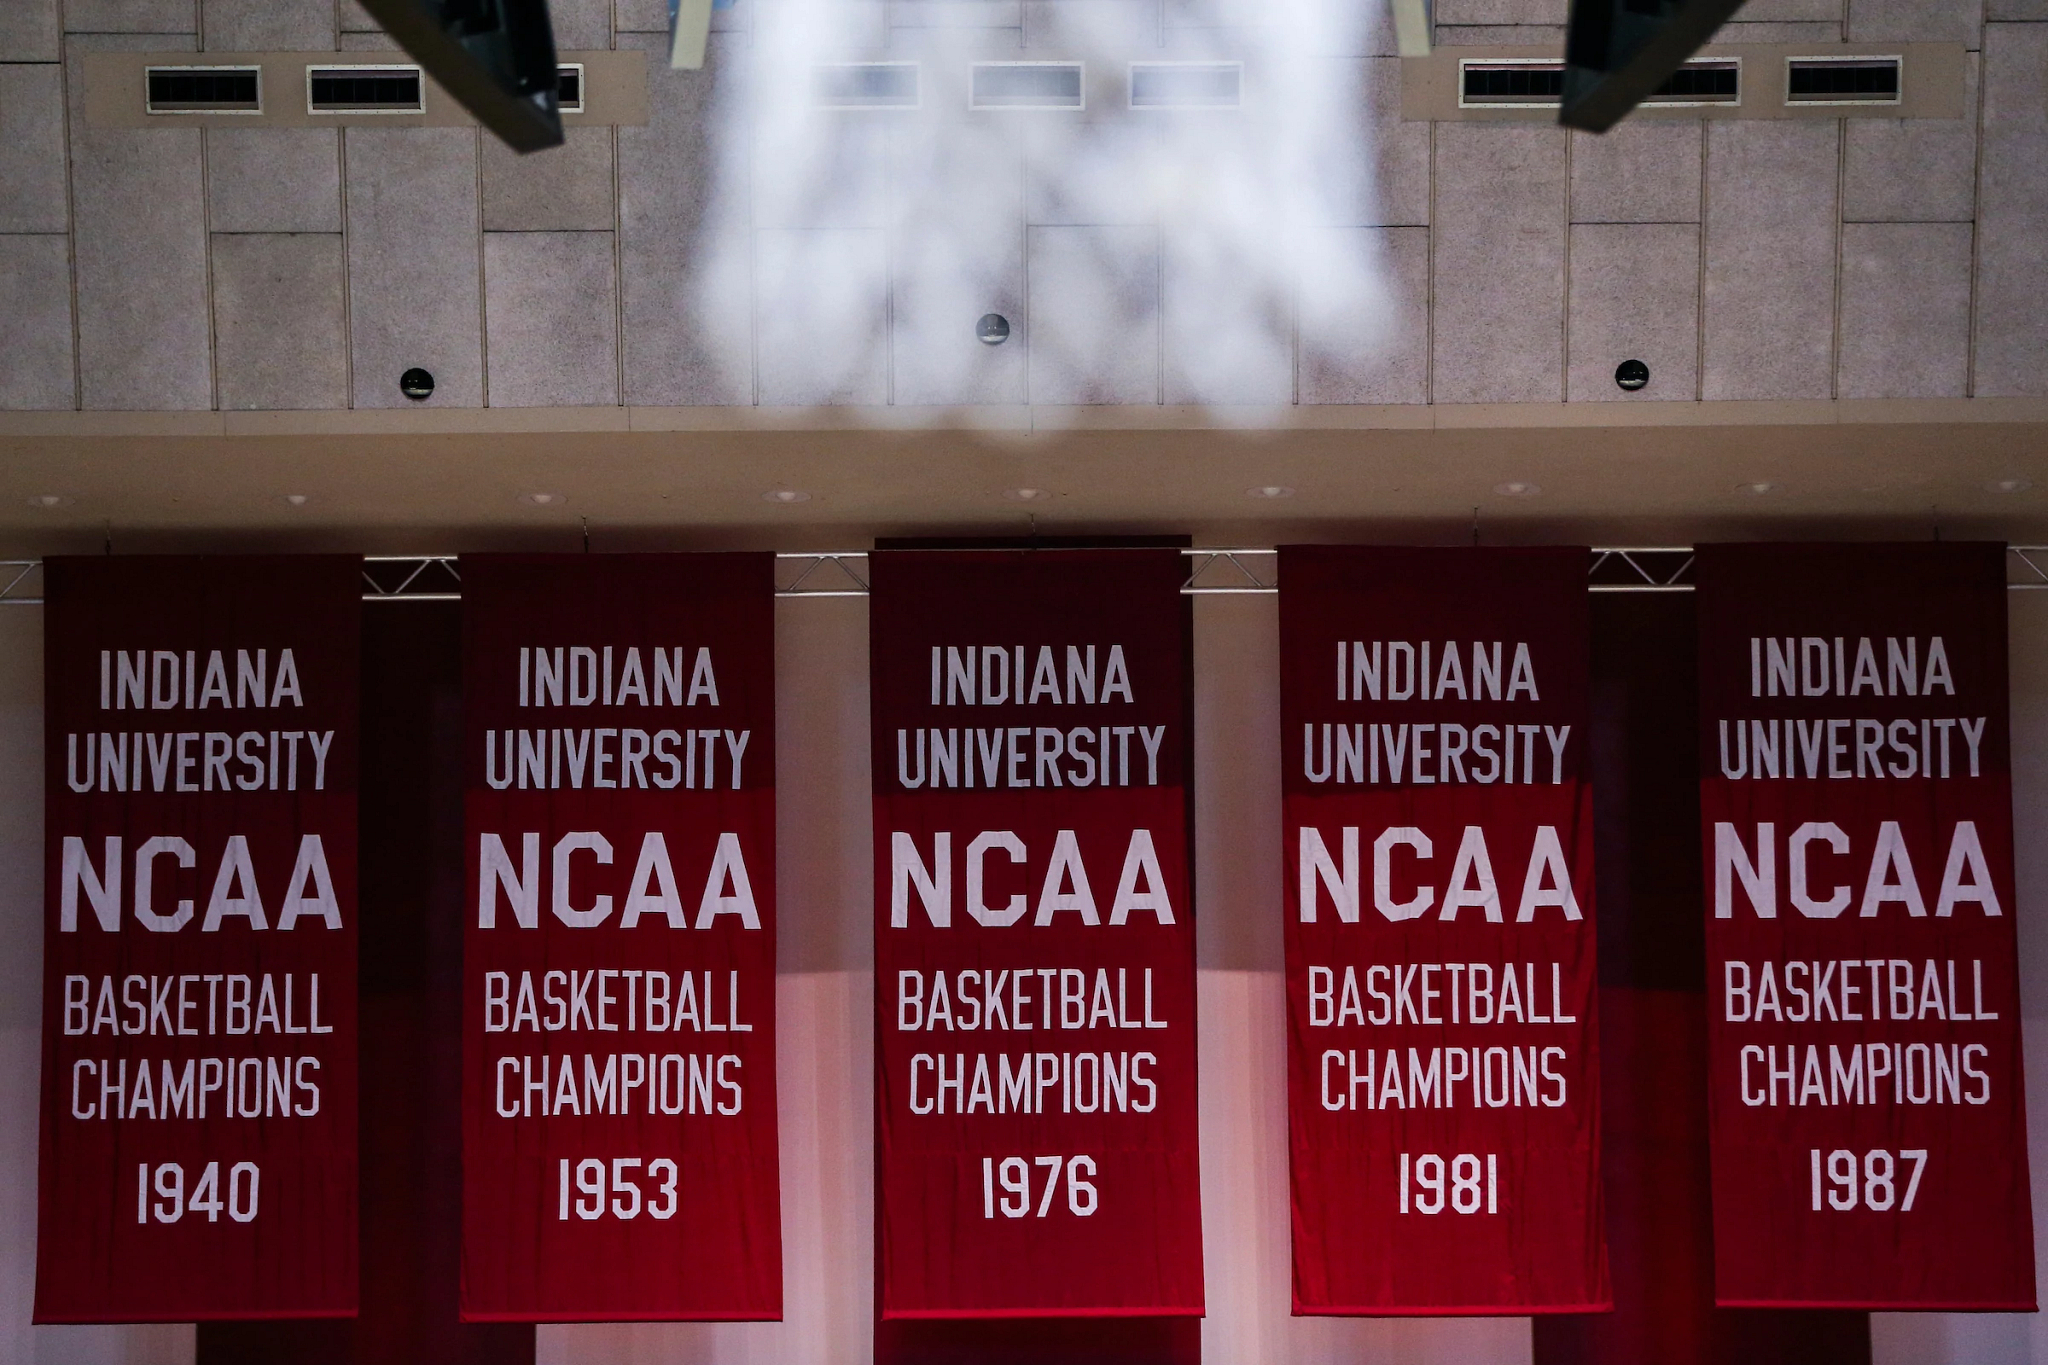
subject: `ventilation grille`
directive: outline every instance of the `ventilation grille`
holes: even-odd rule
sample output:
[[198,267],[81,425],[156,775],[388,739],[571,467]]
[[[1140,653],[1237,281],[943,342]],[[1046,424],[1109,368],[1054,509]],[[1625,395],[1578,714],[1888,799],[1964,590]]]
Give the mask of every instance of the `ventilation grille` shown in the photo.
[[972,68],[970,106],[975,109],[1053,109],[1076,110],[1084,108],[1082,63],[977,63]]
[[309,111],[320,113],[417,113],[423,111],[421,71],[415,66],[319,66],[308,68]]
[[584,67],[580,64],[569,64],[558,67],[557,102],[560,113],[582,113],[584,109]]
[[1740,103],[1740,61],[1733,59],[1705,59],[1684,64],[1643,102],[1647,104],[1671,106],[1735,105]]
[[1855,58],[1793,58],[1788,60],[1787,104],[1882,105],[1900,103],[1902,59],[1895,57],[1859,57]]
[[[1560,60],[1532,59],[1461,60],[1460,107],[1530,108],[1553,107],[1560,105],[1566,64]],[[1666,106],[1740,104],[1740,62],[1733,59],[1702,59],[1685,63],[1642,103]]]
[[1234,62],[1216,63],[1133,63],[1130,68],[1130,106],[1135,109],[1229,109],[1241,105],[1242,64]]
[[850,109],[914,109],[920,106],[919,66],[915,63],[822,64],[813,71],[813,95],[816,105],[823,108]]
[[1467,60],[1460,63],[1460,107],[1532,107],[1555,106],[1561,102],[1564,73],[1563,61],[1505,60]]
[[220,112],[260,112],[260,69],[256,67],[149,67],[146,72],[146,106],[148,113]]

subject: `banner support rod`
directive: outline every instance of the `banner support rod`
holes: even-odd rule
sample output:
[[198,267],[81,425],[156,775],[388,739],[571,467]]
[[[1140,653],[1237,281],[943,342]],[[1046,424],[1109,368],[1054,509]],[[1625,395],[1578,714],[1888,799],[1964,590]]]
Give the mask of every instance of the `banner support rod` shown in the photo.
[[[1595,546],[1591,550],[1588,591],[1595,593],[1691,593],[1692,546]],[[459,555],[381,556],[364,556],[364,602],[460,602]],[[1191,568],[1180,592],[1189,596],[1271,595],[1278,592],[1277,549],[1266,547],[1198,547],[1181,549]],[[870,594],[866,549],[810,552],[777,552],[777,599],[864,598]],[[42,606],[40,559],[0,559],[0,606]],[[2007,545],[2008,590],[2048,590],[2048,545]],[[785,580],[779,568],[786,564],[796,571]]]

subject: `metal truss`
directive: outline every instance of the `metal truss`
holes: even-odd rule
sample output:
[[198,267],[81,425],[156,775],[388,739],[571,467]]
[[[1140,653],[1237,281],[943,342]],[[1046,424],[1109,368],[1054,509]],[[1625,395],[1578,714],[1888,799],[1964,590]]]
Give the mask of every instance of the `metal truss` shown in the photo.
[[[1664,593],[1693,591],[1694,552],[1690,546],[1594,547],[1588,574],[1588,590],[1597,593]],[[362,569],[364,602],[450,602],[462,600],[458,555],[366,556]],[[1180,592],[1190,596],[1276,594],[1279,589],[1275,548],[1183,548],[1190,567]],[[776,553],[776,598],[844,598],[869,596],[868,551]],[[0,560],[0,605],[42,605],[42,561],[38,559]],[[2007,587],[2012,590],[2048,590],[2048,545],[2013,545],[2006,547]]]
[[866,597],[869,593],[866,551],[818,553],[776,553],[776,598],[815,597]]
[[2048,588],[2048,569],[2043,566],[2048,563],[2048,546],[2013,546],[2006,547],[2007,589],[2018,590],[2035,590]]
[[364,601],[461,601],[461,585],[457,556],[366,556],[363,563]]
[[43,600],[41,593],[42,577],[42,562],[38,560],[0,560],[0,601],[0,605],[40,605]]
[[1591,592],[1688,592],[1693,590],[1692,573],[1694,553],[1691,547],[1595,547],[1588,575],[1588,587]]
[[[1599,592],[1691,592],[1690,574],[1693,557],[1691,547],[1616,547],[1595,549],[1589,575],[1589,590]],[[1242,547],[1202,547],[1181,550],[1190,567],[1180,591],[1185,595],[1270,595],[1279,592],[1277,549]],[[780,597],[865,595],[865,579],[848,561],[865,561],[865,552],[854,551],[815,555],[781,554],[777,560],[808,565],[777,592]],[[807,583],[810,573],[830,564],[843,579],[860,584],[858,588],[817,589]],[[2048,587],[2048,573],[2042,574],[2043,585]]]
[[1191,570],[1181,589],[1183,595],[1237,595],[1277,593],[1277,549],[1183,549],[1183,555],[1190,561]]

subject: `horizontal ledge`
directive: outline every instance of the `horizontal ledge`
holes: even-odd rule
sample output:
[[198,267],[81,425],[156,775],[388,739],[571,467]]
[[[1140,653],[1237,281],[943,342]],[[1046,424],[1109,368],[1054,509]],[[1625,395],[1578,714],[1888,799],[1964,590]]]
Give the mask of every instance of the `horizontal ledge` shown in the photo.
[[1745,400],[1471,404],[1214,406],[1158,405],[930,407],[886,406],[798,407],[794,406],[399,408],[299,411],[0,411],[0,439],[115,437],[187,438],[534,433],[710,433],[812,431],[978,431],[1026,434],[1123,430],[1282,431],[1980,424],[2048,424],[2048,396],[1946,399]]
[[[1691,593],[1696,585],[1680,581],[1696,564],[1696,546],[1590,546],[1584,548],[1589,557],[1587,591],[1594,593]],[[834,598],[866,598],[872,595],[871,583],[847,567],[846,560],[870,560],[873,550],[773,552],[775,561],[810,561],[810,567],[772,592],[775,599]],[[365,565],[411,565],[413,571],[394,587],[383,586],[365,570],[363,602],[462,602],[461,591],[411,590],[421,573],[433,565],[459,584],[459,556],[437,555],[415,556],[373,555],[362,558]],[[1179,590],[1183,596],[1278,595],[1280,584],[1261,580],[1238,564],[1248,583],[1204,585],[1196,581],[1219,561],[1240,556],[1276,558],[1280,548],[1181,547],[1183,559],[1200,560]],[[13,578],[0,587],[0,605],[44,605],[41,594],[13,591],[45,567],[41,559],[0,560],[0,572],[15,570]],[[2032,556],[2048,554],[2048,545],[2007,544],[2005,566],[2010,575],[2015,560],[2038,577],[2033,581],[2007,582],[2008,591],[2048,588],[2048,579]],[[835,564],[852,587],[803,587],[813,570],[827,562]],[[1617,559],[1637,576],[1636,581],[1598,582],[1592,579]],[[1653,566],[1636,561],[1634,555],[1684,556],[1676,565]],[[909,550],[881,552],[911,555],[936,552]]]

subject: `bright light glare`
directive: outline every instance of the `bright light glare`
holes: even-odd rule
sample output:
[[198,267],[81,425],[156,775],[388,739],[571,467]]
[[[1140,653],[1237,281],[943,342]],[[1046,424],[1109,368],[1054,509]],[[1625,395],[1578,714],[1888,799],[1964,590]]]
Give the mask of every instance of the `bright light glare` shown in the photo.
[[[926,406],[937,413],[972,405],[1170,402],[1223,408],[1293,402],[1297,368],[1356,366],[1386,339],[1390,309],[1379,261],[1365,71],[1366,21],[1372,7],[1349,0],[1179,0],[1167,8],[1110,1],[1030,6],[1023,50],[1005,49],[1016,31],[944,26],[882,29],[876,5],[858,0],[747,0],[752,34],[715,45],[710,64],[721,72],[711,117],[716,169],[712,203],[690,250],[697,332],[721,348],[751,344],[760,403]],[[968,110],[968,69],[990,59],[1084,62],[1086,110]],[[1231,109],[1130,109],[1130,62],[1242,62],[1241,104]],[[815,93],[821,64],[882,61],[919,63],[916,109],[820,108]],[[991,311],[1010,317],[1026,347],[977,345],[976,320]]]

